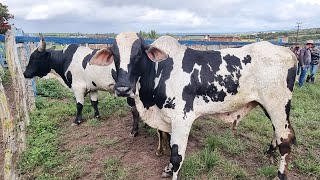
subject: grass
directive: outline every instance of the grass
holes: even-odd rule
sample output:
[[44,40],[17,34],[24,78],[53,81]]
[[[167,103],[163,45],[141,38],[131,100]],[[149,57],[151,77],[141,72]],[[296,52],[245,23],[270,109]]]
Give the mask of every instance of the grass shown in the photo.
[[[189,157],[187,157],[183,165],[182,172],[182,179],[194,179],[200,176],[205,174],[207,179],[222,179],[220,178],[229,179],[244,179],[248,177],[248,174],[245,169],[241,168],[236,162],[232,162],[225,158],[222,154],[222,152],[217,149],[218,147],[216,140],[209,136],[206,141],[206,147],[198,153],[194,154]],[[223,177],[220,176],[223,175]]]
[[[68,98],[69,96],[66,89],[65,93],[63,88],[59,89],[61,94],[57,95],[56,93],[51,92],[52,89],[47,89],[46,88],[53,86],[51,81],[48,85],[40,81],[41,82],[37,84],[37,88],[41,90],[45,89],[46,91],[46,96],[48,97],[38,96],[36,98],[36,110],[30,114],[30,126],[28,127],[28,131],[27,142],[28,146],[27,150],[23,153],[19,161],[18,165],[19,171],[21,175],[30,178],[40,177],[38,179],[42,177],[48,177],[51,169],[63,163],[66,154],[60,154],[58,148],[58,125],[61,120],[68,117],[73,115],[75,111],[75,107],[68,101],[64,103],[60,103],[57,99],[52,99],[58,96],[61,98]],[[55,86],[59,87],[59,84],[56,84]]]
[[104,161],[104,176],[105,180],[118,180],[125,179],[127,175],[126,172],[126,171],[122,165],[121,160],[119,158],[113,157],[111,158],[109,158]]
[[273,178],[276,173],[277,173],[278,169],[278,167],[274,165],[268,165],[257,169],[257,173],[260,175],[261,175],[267,178]]
[[101,145],[105,147],[108,147],[116,145],[119,141],[119,139],[115,137],[116,138],[105,138],[100,140],[99,143]]
[[[64,165],[66,159],[70,158],[72,152],[68,151],[62,151],[58,148],[60,143],[59,134],[61,131],[59,124],[64,121],[69,120],[70,117],[75,117],[76,109],[74,98],[72,93],[57,81],[53,79],[37,79],[37,86],[36,109],[30,115],[31,122],[28,128],[28,133],[27,140],[28,148],[21,156],[18,163],[18,169],[22,179],[76,179],[83,174],[84,168],[72,163],[65,168]],[[101,98],[99,105],[99,109],[104,109],[102,112],[102,116],[111,116],[113,112],[119,112],[118,114],[122,115],[127,106],[125,98],[115,98],[109,93],[103,92],[99,94]],[[81,146],[72,154],[77,154],[77,156],[73,158],[77,161],[86,160],[90,160],[90,156],[96,149],[91,146]],[[87,96],[86,99],[83,114],[83,118],[93,117],[93,109],[91,106],[90,101]],[[88,122],[89,126],[100,126],[100,121],[93,119],[89,119]],[[66,177],[60,177],[61,173],[69,175]],[[116,143],[114,138],[114,142],[103,142],[106,144]]]

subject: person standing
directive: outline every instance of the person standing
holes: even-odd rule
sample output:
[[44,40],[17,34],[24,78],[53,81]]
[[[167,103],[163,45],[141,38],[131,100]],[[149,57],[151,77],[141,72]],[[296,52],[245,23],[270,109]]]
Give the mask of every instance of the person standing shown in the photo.
[[304,47],[300,50],[299,57],[299,62],[301,66],[301,73],[299,79],[299,87],[302,87],[304,83],[305,79],[305,77],[307,73],[309,66],[309,65],[311,61],[311,53],[310,48],[312,48],[314,43],[313,44],[313,40],[308,40],[306,43],[305,47]]
[[299,75],[301,70],[301,67],[299,61],[299,54],[300,50],[299,46],[294,46],[289,49],[294,53],[297,58],[298,62],[298,66],[297,75]]
[[309,66],[310,70],[310,75],[307,76],[306,82],[309,82],[311,79],[311,83],[314,83],[315,79],[315,75],[318,69],[319,64],[319,60],[320,56],[319,57],[320,51],[318,48],[313,47],[311,50],[311,61]]

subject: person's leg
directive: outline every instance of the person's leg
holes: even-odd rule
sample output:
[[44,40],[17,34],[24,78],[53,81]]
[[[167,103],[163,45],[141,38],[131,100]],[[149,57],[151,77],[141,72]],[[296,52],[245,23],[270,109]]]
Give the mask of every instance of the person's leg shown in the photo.
[[301,70],[301,66],[299,62],[298,64],[297,75],[299,75]]
[[308,70],[308,66],[303,67],[305,68],[301,68],[301,73],[299,79],[299,86],[302,87],[304,83],[305,77],[306,75]]
[[318,65],[312,65],[311,76],[311,81],[313,84],[315,80],[315,76],[316,74],[318,69]]
[[[306,82],[309,82],[312,76],[312,73],[313,65],[310,64],[309,66],[310,72],[308,76],[307,74]],[[307,70],[307,72],[308,72],[308,71]]]

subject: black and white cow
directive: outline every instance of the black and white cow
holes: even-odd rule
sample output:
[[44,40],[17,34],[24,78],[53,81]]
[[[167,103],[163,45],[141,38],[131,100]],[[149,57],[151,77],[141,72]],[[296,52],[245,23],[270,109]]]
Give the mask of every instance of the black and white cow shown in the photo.
[[170,143],[171,147],[171,153],[170,162],[163,172],[163,178],[173,175],[173,179],[178,179],[178,173],[185,158],[185,153],[190,129],[194,120],[201,116],[212,115],[231,123],[236,126],[244,115],[258,105],[262,106],[272,123],[275,134],[268,151],[271,155],[278,146],[281,156],[278,174],[279,179],[287,179],[289,155],[291,151],[291,144],[295,142],[295,135],[289,120],[289,116],[292,93],[297,69],[296,58],[288,48],[273,45],[268,42],[263,42],[247,45],[241,48],[225,49],[218,51],[200,51],[191,49],[179,44],[177,40],[169,36],[160,37],[151,45],[147,45],[142,38],[135,33],[119,33],[112,48],[106,48],[91,59],[90,64],[102,65],[114,60],[117,73],[115,91],[118,96],[131,97],[135,98],[136,105],[142,119],[150,126],[171,133]]
[[[32,78],[36,76],[42,77],[47,75],[52,69],[61,76],[67,86],[72,89],[76,99],[77,105],[76,103],[77,111],[76,118],[73,123],[77,125],[82,122],[82,112],[84,101],[84,96],[89,93],[90,95],[91,103],[94,109],[94,114],[95,118],[99,118],[100,116],[98,108],[98,90],[112,90],[115,82],[112,76],[112,62],[102,67],[96,66],[91,66],[88,62],[96,53],[104,50],[93,50],[87,47],[80,46],[73,44],[65,47],[64,50],[52,50],[50,49],[46,50],[46,44],[42,35],[39,47],[31,54],[29,62],[24,73],[25,78]],[[132,137],[136,135],[138,131],[138,127],[139,115],[135,106],[134,99],[130,98],[127,98],[127,102],[131,107],[134,121],[131,133]]]

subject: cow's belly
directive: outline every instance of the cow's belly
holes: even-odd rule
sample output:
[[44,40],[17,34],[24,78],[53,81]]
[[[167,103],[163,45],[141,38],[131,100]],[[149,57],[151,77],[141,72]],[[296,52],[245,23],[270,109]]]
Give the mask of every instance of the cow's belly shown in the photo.
[[111,68],[102,66],[94,66],[88,65],[85,71],[85,77],[84,77],[86,81],[88,91],[89,90],[105,90],[109,91],[113,90],[113,87],[115,83],[114,80],[111,75]]
[[214,115],[223,114],[227,113],[234,112],[242,108],[246,105],[251,102],[257,101],[258,99],[258,93],[250,92],[248,91],[250,93],[245,93],[246,91],[242,92],[241,90],[236,94],[234,95],[228,94],[223,101],[214,102],[210,100],[209,101],[209,102],[204,101],[202,96],[196,97],[194,101],[194,112],[196,116],[197,117],[205,115]]

